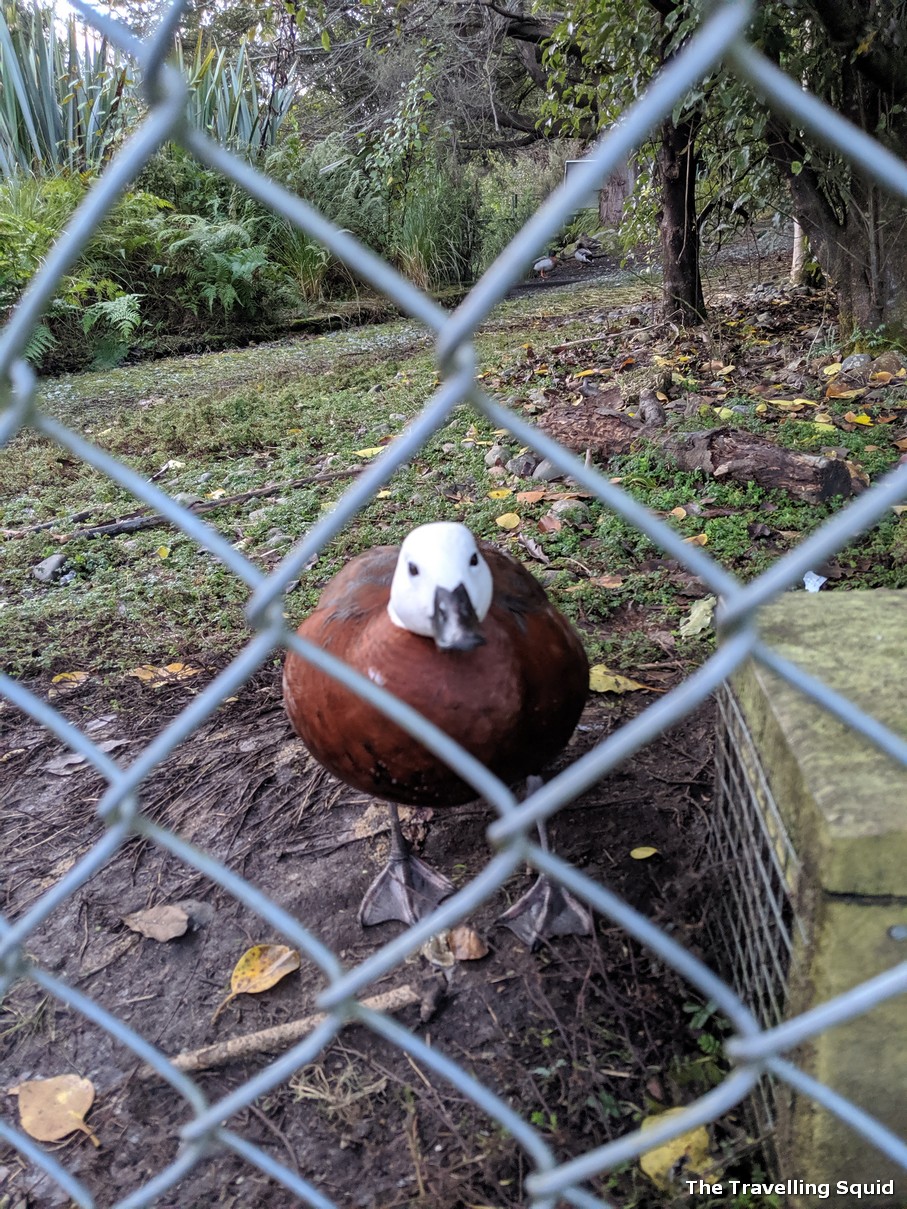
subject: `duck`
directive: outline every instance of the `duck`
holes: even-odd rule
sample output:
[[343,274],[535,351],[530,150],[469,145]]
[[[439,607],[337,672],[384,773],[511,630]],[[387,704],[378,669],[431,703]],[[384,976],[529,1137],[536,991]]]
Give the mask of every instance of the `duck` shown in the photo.
[[583,264],[591,264],[594,258],[590,250],[584,247],[578,247],[574,254],[574,259]]
[[546,273],[553,273],[559,263],[559,259],[554,253],[543,257],[535,261],[533,265],[533,272],[538,273],[542,279],[545,279]]
[[[588,692],[589,664],[579,633],[549,600],[542,586],[518,560],[475,535],[460,522],[440,521],[417,526],[399,546],[376,546],[351,559],[324,589],[315,608],[296,633],[339,658],[416,709],[509,785],[527,778],[530,791],[539,783],[538,774],[568,744],[582,712]],[[452,881],[413,854],[400,826],[398,804],[447,808],[475,799],[476,791],[445,763],[371,705],[291,649],[284,662],[283,697],[289,720],[313,757],[342,782],[385,801],[390,813],[391,847],[388,864],[368,888],[358,914],[361,926],[397,920],[409,925],[427,914],[455,890]],[[592,933],[592,919],[584,904],[543,876],[500,919],[532,949],[551,935]]]

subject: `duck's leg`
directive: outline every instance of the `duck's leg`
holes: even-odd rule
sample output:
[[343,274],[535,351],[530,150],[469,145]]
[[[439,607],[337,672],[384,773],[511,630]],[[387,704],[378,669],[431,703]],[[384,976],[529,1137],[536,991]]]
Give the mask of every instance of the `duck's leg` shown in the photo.
[[392,920],[398,920],[408,925],[427,915],[445,898],[454,892],[455,887],[445,876],[414,856],[403,834],[396,804],[388,803],[391,826],[391,849],[387,865],[369,887],[360,906],[358,918],[361,925],[372,925]]
[[[587,907],[568,891],[544,875],[540,875],[530,890],[499,917],[499,922],[510,928],[527,946],[531,951],[536,949],[544,939],[560,935],[589,935],[593,933],[593,918]],[[537,825],[541,847],[546,851],[550,850],[545,823],[540,821]],[[541,778],[527,778],[527,797],[541,785]]]

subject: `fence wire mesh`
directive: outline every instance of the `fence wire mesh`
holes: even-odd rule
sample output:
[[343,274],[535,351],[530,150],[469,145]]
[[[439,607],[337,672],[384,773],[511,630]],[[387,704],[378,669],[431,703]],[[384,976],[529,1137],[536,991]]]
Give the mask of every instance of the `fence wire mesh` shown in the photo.
[[[684,49],[537,212],[451,315],[388,265],[305,203],[185,123],[186,81],[165,61],[181,12],[176,3],[147,43],[81,2],[73,3],[85,20],[140,64],[149,113],[98,179],[39,270],[0,337],[0,368],[5,404],[0,420],[0,443],[28,425],[115,481],[217,557],[247,585],[253,638],[228,667],[124,768],[44,701],[10,677],[0,676],[0,688],[10,701],[87,759],[108,784],[97,811],[107,827],[103,838],[16,921],[0,920],[0,993],[23,976],[125,1046],[181,1095],[192,1115],[176,1158],[137,1191],[118,1201],[118,1209],[150,1205],[217,1147],[231,1150],[277,1181],[304,1204],[326,1209],[333,1203],[317,1186],[232,1130],[231,1118],[319,1056],[350,1020],[371,1029],[453,1087],[515,1139],[533,1170],[524,1183],[532,1209],[551,1209],[558,1201],[599,1209],[607,1203],[583,1184],[697,1125],[713,1121],[749,1095],[765,1071],[844,1120],[869,1143],[907,1171],[907,1143],[866,1112],[781,1057],[794,1046],[907,990],[907,962],[792,1020],[781,1020],[775,992],[766,985],[767,1013],[758,1019],[736,991],[665,933],[599,884],[530,840],[534,828],[713,693],[747,658],[759,661],[905,766],[907,741],[759,641],[758,610],[907,496],[907,466],[896,469],[843,509],[759,578],[744,587],[701,550],[691,546],[612,483],[488,395],[476,380],[473,338],[477,328],[588,193],[625,161],[684,94],[722,61],[770,103],[888,189],[907,200],[907,166],[765,60],[744,38],[753,4],[732,0],[720,4]],[[399,307],[434,332],[441,384],[415,420],[363,474],[267,577],[212,527],[145,479],[37,407],[35,374],[21,355],[55,289],[105,215],[155,151],[167,140],[175,141],[316,240]],[[519,806],[506,786],[416,713],[324,652],[286,631],[282,595],[313,555],[354,519],[396,470],[413,457],[457,405],[467,402],[576,480],[721,596],[723,643],[703,667],[649,709],[587,753]],[[291,647],[362,695],[459,771],[499,814],[487,834],[497,853],[481,873],[434,912],[352,969],[297,920],[237,874],[141,813],[142,782],[280,647]],[[549,875],[666,962],[727,1017],[736,1032],[725,1048],[737,1067],[720,1085],[660,1123],[560,1163],[540,1131],[459,1065],[400,1024],[356,1001],[373,980],[395,969],[433,934],[462,920],[525,861]],[[230,1094],[214,1103],[157,1048],[104,1008],[28,959],[25,946],[36,929],[134,835],[145,836],[234,895],[315,963],[328,983],[317,1004],[327,1018],[296,1045]],[[0,1136],[50,1176],[81,1207],[95,1203],[86,1187],[20,1130],[0,1120]]]

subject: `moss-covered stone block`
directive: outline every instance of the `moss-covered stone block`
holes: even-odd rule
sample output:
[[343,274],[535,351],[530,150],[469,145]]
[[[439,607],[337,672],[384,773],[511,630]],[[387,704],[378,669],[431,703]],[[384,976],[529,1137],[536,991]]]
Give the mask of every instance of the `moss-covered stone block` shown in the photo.
[[[753,662],[735,678],[733,688],[755,742],[762,767],[801,866],[790,896],[806,937],[795,954],[788,993],[788,1016],[799,1014],[907,960],[907,942],[897,939],[907,931],[907,770],[779,677]],[[767,644],[846,697],[897,734],[907,737],[907,592],[882,591],[786,595],[763,611],[760,630]],[[789,1058],[907,1139],[907,995],[886,1001],[853,1021],[823,1033]],[[836,1192],[837,1181],[880,1186],[878,1191],[860,1193],[860,1205],[907,1208],[907,1173],[896,1167],[838,1118],[806,1099],[780,1095],[777,1148],[784,1178],[829,1184],[832,1203],[853,1203]],[[826,1202],[817,1196],[789,1197],[790,1205],[808,1209]]]

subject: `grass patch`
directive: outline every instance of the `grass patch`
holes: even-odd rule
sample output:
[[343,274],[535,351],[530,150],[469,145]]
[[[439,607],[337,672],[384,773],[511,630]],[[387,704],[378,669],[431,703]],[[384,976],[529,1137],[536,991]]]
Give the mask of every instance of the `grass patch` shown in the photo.
[[[366,464],[359,451],[389,442],[423,406],[438,383],[429,338],[417,324],[399,321],[310,339],[49,380],[43,387],[41,406],[174,496],[202,501]],[[227,661],[251,637],[243,614],[249,591],[230,571],[178,531],[163,527],[118,536],[58,538],[124,516],[137,507],[131,494],[40,435],[25,431],[0,454],[5,606],[0,611],[0,643],[10,672],[27,677],[78,669],[113,677],[141,663],[191,659],[216,667]],[[532,564],[553,597],[584,632],[591,657],[626,673],[665,660],[697,663],[711,647],[711,638],[682,639],[677,631],[699,589],[646,538],[594,500],[556,532],[538,531],[551,503],[515,503],[515,495],[492,499],[489,492],[544,486],[509,474],[495,478],[483,460],[491,443],[502,440],[517,454],[518,445],[462,404],[428,444],[321,554],[288,597],[287,612],[295,623],[312,607],[322,587],[347,558],[376,543],[398,542],[410,527],[429,520],[462,518],[479,536],[500,542],[530,562],[517,537],[495,524],[502,512],[519,511],[522,533],[539,544],[549,562]],[[661,515],[694,504],[686,518],[667,518],[685,538],[706,535],[708,552],[744,580],[760,573],[835,510],[764,490],[676,471],[659,452],[645,448],[607,466],[630,493]],[[555,350],[601,329],[606,307],[638,307],[648,296],[645,282],[617,287],[577,286],[502,303],[476,340],[480,360],[500,381],[494,392],[514,409],[533,412],[533,392],[560,384],[577,366],[576,355]],[[254,563],[267,572],[344,492],[348,477],[285,490],[214,511],[209,521]],[[849,587],[907,586],[907,546],[900,521],[892,514],[836,558],[835,575]],[[836,434],[842,448],[874,478],[895,460],[874,426]],[[750,413],[740,422],[791,447],[816,451],[823,442],[814,425],[789,416],[779,422]],[[583,350],[590,366],[620,355],[624,338],[618,333]],[[62,578],[41,584],[32,573],[36,563],[57,552],[66,556]],[[620,587],[601,589],[587,580],[605,575],[622,577]],[[719,421],[706,412],[683,422],[689,428]],[[697,379],[685,369],[685,388]]]

